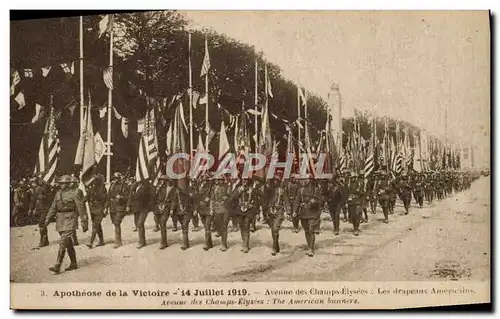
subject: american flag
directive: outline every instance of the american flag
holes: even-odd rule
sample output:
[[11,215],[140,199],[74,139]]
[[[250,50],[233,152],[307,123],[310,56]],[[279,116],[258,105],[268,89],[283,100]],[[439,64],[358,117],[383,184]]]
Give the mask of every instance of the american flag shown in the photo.
[[158,173],[159,164],[158,159],[158,142],[156,132],[156,123],[155,118],[154,109],[150,109],[146,115],[145,120],[145,126],[140,140],[139,147],[138,155],[136,165],[136,181],[141,181],[150,177],[150,168],[151,164],[155,164],[155,173]]
[[374,160],[374,152],[373,145],[369,145],[367,148],[367,154],[364,165],[364,169],[363,170],[365,179],[367,179],[371,174],[374,169],[375,165]]
[[210,69],[210,61],[208,47],[208,42],[206,37],[205,39],[205,53],[202,66],[200,77],[207,75]]
[[395,160],[394,171],[396,174],[400,174],[402,172],[403,168],[403,155],[400,153],[398,153]]
[[50,183],[54,180],[55,172],[58,162],[58,158],[60,149],[57,128],[56,128],[54,111],[53,106],[50,111],[50,114],[45,127],[44,134],[41,141],[38,156],[38,160],[34,172],[36,174],[43,174],[43,180],[48,183]]
[[103,74],[103,79],[105,84],[108,89],[113,90],[113,74],[112,67],[108,67],[104,69]]

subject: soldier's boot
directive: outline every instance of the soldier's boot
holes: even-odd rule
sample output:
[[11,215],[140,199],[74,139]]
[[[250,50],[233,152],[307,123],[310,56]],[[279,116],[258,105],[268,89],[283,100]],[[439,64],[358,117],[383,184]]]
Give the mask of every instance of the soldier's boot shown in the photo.
[[388,216],[389,214],[387,206],[385,209],[383,206],[384,221],[382,222],[386,223],[390,223],[389,222]]
[[114,244],[113,248],[120,248],[118,247],[122,246],[121,229],[120,225],[115,225],[115,237]]
[[70,265],[64,269],[67,271],[76,270],[78,267],[77,268],[76,252],[73,246],[71,245],[70,244],[67,248],[68,255],[70,259]]
[[79,244],[76,232],[76,230],[72,236],[73,247],[74,246],[78,246]]
[[176,215],[172,215],[173,230],[171,231],[176,232],[178,231],[178,217]]
[[168,246],[167,243],[167,235],[166,224],[164,227],[160,227],[161,240],[160,243],[159,249],[164,249]]
[[39,247],[44,247],[49,246],[48,233],[48,231],[46,227],[42,227],[41,229],[40,227],[40,240]]
[[185,250],[189,248],[190,247],[189,240],[188,232],[187,228],[186,230],[183,229],[182,231],[183,243],[181,247],[182,250]]
[[260,221],[260,213],[259,213],[251,219],[250,224],[249,231],[251,232],[255,232],[256,230],[256,221],[259,219],[257,218],[258,216]]
[[358,213],[355,213],[353,217],[352,215],[353,229],[354,229],[353,234],[356,236],[360,235],[359,234],[360,216]]
[[99,224],[97,230],[97,236],[99,240],[98,245],[97,243],[96,247],[104,246],[104,239],[103,232],[101,224]]
[[249,245],[250,231],[247,229],[242,232],[242,239],[243,241],[242,250],[244,253],[248,253],[250,248]]
[[299,218],[297,217],[292,217],[293,232],[296,233],[300,232],[299,231]]
[[340,217],[340,212],[335,212],[332,217],[333,223],[333,231],[334,235],[339,235]]
[[159,218],[160,216],[155,214],[154,217],[155,224],[155,228],[152,230],[155,232],[161,231],[160,230]]
[[361,223],[369,222],[368,221],[367,208],[365,207],[364,206],[362,210],[362,214],[360,222]]
[[223,251],[227,251],[228,246],[227,245],[227,240],[228,230],[226,225],[221,231],[221,245],[220,250]]
[[232,219],[232,227],[231,231],[234,232],[240,231],[240,230],[237,219],[234,216]]
[[139,243],[137,247],[137,249],[140,249],[146,246],[145,229],[144,227],[139,227],[138,230],[139,239]]
[[89,243],[85,245],[87,245],[91,250],[93,247],[93,243],[97,234],[97,230],[95,226],[93,224],[92,229]]
[[53,266],[48,269],[56,274],[59,274],[60,272],[60,268],[63,261],[65,255],[66,247],[62,245],[60,245],[59,248],[55,265]]
[[198,214],[195,214],[192,219],[193,228],[193,232],[196,232],[200,230],[199,225],[199,218]]
[[310,237],[308,249],[307,255],[310,257],[313,257],[314,255],[315,236],[315,234],[314,233],[310,233],[309,235]]
[[321,218],[318,218],[318,220],[316,222],[314,230],[314,233],[319,235],[320,233]]
[[206,251],[213,247],[212,237],[211,235],[211,231],[209,230],[205,230],[205,244],[203,248]]
[[272,231],[273,246],[272,249],[271,255],[275,256],[278,252],[279,254],[279,249],[278,234],[274,231]]

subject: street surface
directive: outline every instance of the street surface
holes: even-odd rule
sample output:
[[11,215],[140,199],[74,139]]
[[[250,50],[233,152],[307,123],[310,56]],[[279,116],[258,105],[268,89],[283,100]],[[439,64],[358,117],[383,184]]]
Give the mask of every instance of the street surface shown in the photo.
[[[233,232],[228,235],[229,250],[225,252],[219,251],[220,238],[213,237],[215,247],[207,252],[203,250],[203,229],[198,232],[190,232],[191,248],[181,252],[181,232],[171,232],[170,220],[168,227],[168,248],[159,251],[160,232],[153,232],[154,226],[153,214],[149,215],[146,225],[146,235],[148,246],[140,250],[136,249],[137,233],[133,231],[133,216],[126,217],[122,225],[123,246],[118,249],[112,249],[113,227],[108,215],[103,223],[106,246],[90,249],[86,245],[91,232],[82,233],[80,227],[78,234],[80,244],[76,249],[79,269],[55,275],[47,269],[55,263],[59,238],[53,223],[49,227],[50,247],[34,249],[39,239],[37,226],[11,228],[11,282],[47,283],[52,282],[210,282],[254,281],[395,281],[490,280],[490,177],[483,177],[473,183],[471,189],[430,205],[426,203],[422,209],[418,208],[413,200],[410,215],[404,215],[404,208],[399,200],[389,224],[384,224],[380,206],[375,215],[369,214],[370,222],[361,224],[361,232],[359,237],[352,236],[352,225],[341,221],[341,234],[334,237],[332,224],[327,214],[323,214],[320,235],[316,236],[316,255],[312,258],[305,255],[305,243],[304,232],[293,233],[290,220],[284,222],[280,233],[281,253],[275,256],[271,255],[272,240],[270,230],[266,225],[258,223],[258,230],[250,235],[251,250],[247,255],[240,251],[240,233]],[[66,254],[62,269],[68,266],[69,260]]]

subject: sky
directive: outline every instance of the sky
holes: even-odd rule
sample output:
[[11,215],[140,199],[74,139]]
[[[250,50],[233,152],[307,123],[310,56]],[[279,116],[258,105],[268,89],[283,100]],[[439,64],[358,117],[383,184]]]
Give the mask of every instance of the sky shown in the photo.
[[490,44],[489,15],[487,11],[180,11],[190,20],[193,28],[209,27],[228,36],[255,46],[258,51],[262,51],[266,59],[282,68],[284,76],[305,86],[310,91],[322,96],[331,106],[333,114],[338,114],[339,97],[337,93],[330,94],[332,83],[338,84],[340,90],[343,117],[351,116],[355,109],[371,112],[375,116],[389,116],[412,123],[443,139],[447,135],[450,143],[477,146],[477,158],[489,159],[490,127]]

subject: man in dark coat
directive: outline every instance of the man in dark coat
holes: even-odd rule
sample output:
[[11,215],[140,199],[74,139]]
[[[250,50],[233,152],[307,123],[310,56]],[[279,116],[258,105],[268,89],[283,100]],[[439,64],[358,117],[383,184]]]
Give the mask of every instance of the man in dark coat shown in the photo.
[[153,188],[148,179],[143,180],[138,182],[130,192],[129,198],[126,210],[127,212],[131,211],[134,215],[138,231],[139,243],[137,248],[140,249],[146,246],[145,225],[146,220],[149,212],[153,210],[154,198],[154,192]]
[[389,222],[388,218],[389,214],[390,202],[391,187],[388,175],[383,172],[379,172],[377,176],[379,180],[377,184],[377,195],[378,199],[383,211],[384,219],[384,224]]
[[34,190],[33,195],[31,198],[30,213],[28,215],[35,216],[38,224],[40,237],[40,241],[38,247],[44,247],[49,245],[48,232],[47,227],[45,227],[45,220],[49,209],[53,199],[50,188],[43,180],[39,179],[34,184]]
[[73,234],[78,226],[78,215],[81,220],[83,233],[88,230],[88,218],[84,204],[83,199],[75,188],[68,188],[72,178],[67,175],[61,177],[60,182],[61,188],[56,194],[45,220],[45,227],[49,224],[54,215],[56,216],[56,231],[58,231],[61,237],[59,245],[59,249],[55,265],[48,269],[57,274],[60,272],[60,267],[64,258],[65,253],[67,250],[71,262],[70,266],[66,268],[66,271],[77,269],[76,253],[73,242]]
[[288,211],[288,207],[290,207],[289,198],[287,191],[280,179],[280,176],[276,176],[273,182],[272,188],[269,190],[270,194],[270,199],[266,208],[264,216],[266,216],[266,221],[270,228],[273,242],[272,253],[273,256],[280,252],[279,239],[279,232],[286,213]]
[[348,209],[348,219],[352,222],[353,226],[353,234],[357,237],[359,234],[359,227],[362,214],[362,211],[365,206],[365,202],[366,198],[364,192],[364,188],[362,176],[352,173],[350,176],[349,186]]
[[187,189],[183,189],[180,187],[176,187],[176,208],[173,213],[173,214],[180,223],[182,232],[182,242],[181,249],[184,250],[188,249],[190,247],[189,238],[189,224],[193,216],[194,210],[194,195],[191,191],[193,187],[188,187]]
[[[220,251],[227,251],[228,246],[227,244],[228,228],[229,222],[231,219],[231,212],[234,211],[234,208],[229,200],[229,197],[232,191],[232,185],[228,183],[223,179],[217,179],[212,182],[214,183],[211,194],[211,200],[212,210],[214,214],[214,219],[215,229],[220,233],[221,237],[221,244]],[[233,224],[234,222],[234,216],[233,218]]]
[[89,205],[90,211],[90,215],[92,222],[92,230],[89,243],[88,242],[87,246],[92,249],[95,238],[97,236],[99,241],[96,246],[99,247],[104,245],[104,239],[102,225],[101,226],[102,221],[106,215],[105,211],[107,198],[106,189],[104,183],[104,177],[101,175],[97,175],[90,185],[90,186],[87,192],[87,200]]
[[213,207],[213,181],[209,179],[207,175],[201,177],[202,179],[199,184],[197,188],[197,192],[195,195],[194,203],[195,207],[195,215],[198,215],[201,220],[204,227],[205,237],[205,243],[203,247],[204,250],[208,250],[213,247],[212,234],[212,226],[214,219],[215,213]]
[[159,249],[164,249],[168,246],[167,241],[167,231],[166,224],[170,216],[176,209],[177,200],[176,193],[176,188],[172,185],[172,181],[167,178],[167,176],[160,176],[160,181],[156,195],[156,207],[154,211],[156,217],[157,215],[160,227],[161,239]]

